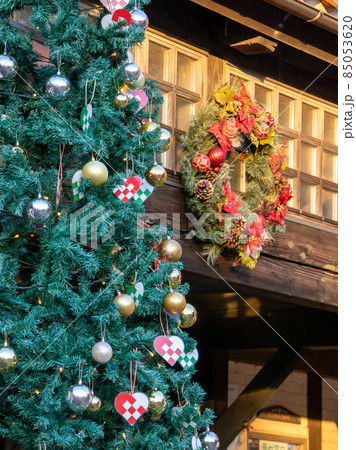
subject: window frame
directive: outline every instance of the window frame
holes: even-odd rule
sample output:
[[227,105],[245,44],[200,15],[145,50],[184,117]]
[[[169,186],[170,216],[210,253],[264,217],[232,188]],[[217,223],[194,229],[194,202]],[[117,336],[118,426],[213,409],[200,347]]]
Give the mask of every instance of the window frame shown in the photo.
[[[161,79],[157,79],[159,85],[165,100],[163,107],[161,125],[166,128],[171,132],[173,140],[172,149],[161,155],[163,165],[167,168],[175,173],[179,171],[178,166],[179,159],[178,154],[180,150],[180,138],[187,131],[177,128],[177,99],[179,98],[192,102],[191,115],[194,115],[199,109],[207,94],[207,71],[208,53],[197,49],[173,38],[169,38],[163,34],[155,30],[148,28],[146,31],[146,38],[140,47],[134,49],[135,60],[149,80],[151,77],[149,71],[149,45],[151,41],[168,49],[168,80]],[[195,78],[197,85],[196,91],[192,91],[182,87],[177,84],[178,72],[174,70],[177,66],[178,53],[188,56],[196,61],[195,72]]]

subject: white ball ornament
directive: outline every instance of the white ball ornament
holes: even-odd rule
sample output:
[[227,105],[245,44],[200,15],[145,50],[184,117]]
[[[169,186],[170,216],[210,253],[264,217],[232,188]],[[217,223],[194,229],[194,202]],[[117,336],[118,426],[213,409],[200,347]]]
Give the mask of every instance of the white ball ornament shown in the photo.
[[103,340],[99,342],[94,345],[92,349],[92,356],[94,360],[100,363],[104,363],[108,362],[111,358],[113,353],[112,347],[106,342],[102,339]]

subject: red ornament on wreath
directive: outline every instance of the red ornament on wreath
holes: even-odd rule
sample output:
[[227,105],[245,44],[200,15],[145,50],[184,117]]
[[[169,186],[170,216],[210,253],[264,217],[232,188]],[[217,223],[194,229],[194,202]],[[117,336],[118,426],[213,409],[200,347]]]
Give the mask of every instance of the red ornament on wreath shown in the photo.
[[226,154],[224,150],[222,148],[218,147],[214,147],[208,152],[208,156],[212,166],[221,166],[225,160],[226,156]]
[[202,154],[198,154],[193,158],[192,163],[193,168],[197,170],[199,173],[203,173],[207,172],[210,167],[211,163],[210,158],[206,155]]

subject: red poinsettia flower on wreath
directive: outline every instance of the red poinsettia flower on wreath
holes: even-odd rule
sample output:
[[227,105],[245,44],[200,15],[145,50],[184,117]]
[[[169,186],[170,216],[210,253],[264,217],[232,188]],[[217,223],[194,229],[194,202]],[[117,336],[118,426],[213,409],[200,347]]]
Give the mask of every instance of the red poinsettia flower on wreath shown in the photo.
[[291,190],[291,186],[288,184],[284,191],[280,194],[274,206],[274,208],[272,212],[267,218],[268,220],[275,221],[281,224],[282,225],[284,225],[284,218],[286,214],[288,209],[287,206],[288,201],[293,197]]
[[219,122],[214,122],[211,126],[207,131],[208,132],[212,133],[216,138],[218,140],[219,144],[224,151],[226,153],[229,149],[233,149],[232,143],[230,138],[225,134],[226,130],[230,128],[228,123],[227,122],[226,117],[223,121],[219,115]]
[[242,204],[242,202],[238,202],[236,199],[236,193],[230,189],[229,183],[225,181],[223,184],[226,200],[224,205],[222,208],[225,212],[230,213],[235,215],[239,214],[238,209]]
[[248,115],[245,110],[245,106],[244,106],[237,112],[236,121],[236,128],[242,132],[244,134],[250,134],[254,126],[254,119],[252,115]]

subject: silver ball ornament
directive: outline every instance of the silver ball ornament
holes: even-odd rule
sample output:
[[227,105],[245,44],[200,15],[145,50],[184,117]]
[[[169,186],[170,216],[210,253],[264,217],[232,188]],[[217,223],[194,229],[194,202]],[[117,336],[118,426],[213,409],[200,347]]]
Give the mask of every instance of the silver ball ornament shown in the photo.
[[131,25],[135,25],[139,27],[143,30],[144,30],[148,27],[149,21],[148,17],[145,13],[145,12],[139,9],[135,8],[135,9],[131,11]]
[[79,383],[79,384],[71,386],[67,392],[66,399],[67,404],[71,410],[76,411],[83,411],[87,409],[90,405],[90,403],[92,396],[91,392],[88,386]]
[[15,75],[17,71],[18,67],[17,61],[11,56],[10,56],[5,53],[5,54],[0,55],[0,80],[7,80],[12,79]]
[[47,80],[46,85],[46,91],[53,99],[58,100],[64,100],[69,94],[71,85],[69,79],[59,73],[52,76]]
[[126,82],[132,82],[137,81],[141,73],[141,71],[138,65],[134,63],[128,63],[123,66],[125,83]]
[[17,367],[18,363],[18,358],[16,353],[15,350],[8,346],[7,343],[3,343],[5,344],[0,348],[0,373],[5,373],[9,372],[13,370]]
[[201,442],[202,448],[204,450],[214,450],[219,449],[220,445],[220,442],[218,437],[214,432],[210,431],[209,427],[208,426],[207,430],[199,435],[199,438]]
[[126,81],[125,82],[125,86],[132,90],[138,90],[142,88],[145,84],[146,80],[145,75],[141,72],[137,80],[132,82]]
[[50,202],[39,195],[38,198],[34,199],[30,201],[27,207],[27,216],[31,221],[41,223],[48,219],[52,213],[52,206]]
[[94,360],[100,363],[104,363],[108,362],[111,358],[113,353],[112,347],[108,343],[103,340],[102,341],[95,344],[92,349],[92,356]]

